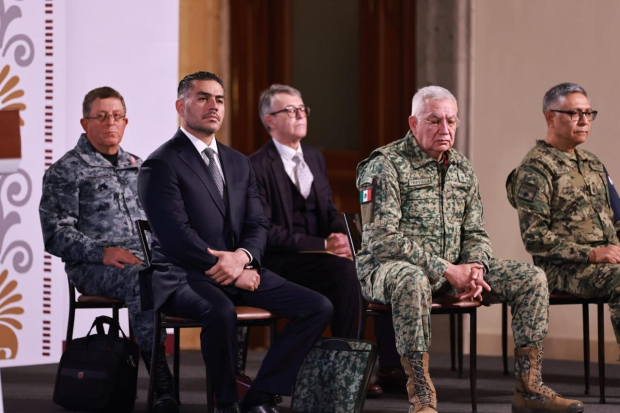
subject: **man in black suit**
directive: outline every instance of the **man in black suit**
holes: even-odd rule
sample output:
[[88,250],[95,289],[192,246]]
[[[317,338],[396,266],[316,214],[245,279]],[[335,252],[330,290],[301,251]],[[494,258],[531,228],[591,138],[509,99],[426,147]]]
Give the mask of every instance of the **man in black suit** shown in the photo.
[[[274,84],[263,92],[259,100],[259,113],[262,121],[272,139],[258,151],[250,156],[256,175],[259,196],[269,223],[267,248],[263,261],[264,265],[288,280],[319,292],[329,298],[335,308],[331,328],[334,336],[350,338],[356,337],[359,299],[358,282],[344,225],[333,202],[324,158],[319,151],[301,143],[307,132],[307,124],[310,108],[305,105],[300,92],[290,86]],[[395,347],[394,332],[390,322],[378,321],[376,329],[380,353],[380,379],[389,379],[401,372],[399,357]],[[376,397],[382,393],[380,386],[370,385],[368,392],[369,397]]]
[[[260,266],[267,235],[267,225],[258,196],[254,175],[249,160],[241,154],[216,141],[215,133],[220,129],[225,112],[223,81],[216,75],[208,72],[197,72],[184,78],[179,84],[176,108],[182,120],[182,125],[173,138],[152,153],[142,166],[139,179],[139,196],[156,237],[153,248],[153,291],[155,306],[166,313],[202,321],[201,349],[215,393],[218,412],[278,412],[272,398],[276,394],[289,395],[297,372],[305,356],[331,318],[333,309],[329,301],[322,296],[285,280]],[[239,404],[234,374],[237,350],[235,305],[247,305],[266,309],[291,320],[268,352],[255,380],[243,400]]]

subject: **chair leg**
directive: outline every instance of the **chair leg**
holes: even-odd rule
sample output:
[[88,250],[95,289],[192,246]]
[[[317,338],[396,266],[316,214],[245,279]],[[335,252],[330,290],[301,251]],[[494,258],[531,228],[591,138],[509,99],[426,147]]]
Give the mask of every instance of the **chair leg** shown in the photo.
[[270,342],[269,343],[271,349],[271,347],[275,341],[277,332],[277,323],[275,319],[273,319],[270,324],[269,328],[270,332],[269,337]]
[[450,344],[451,364],[451,371],[456,371],[456,354],[455,331],[455,314],[451,313],[450,315],[449,313],[450,321]]
[[462,378],[463,372],[463,316],[461,312],[457,316],[457,329],[458,357],[458,378]]
[[585,394],[590,394],[590,347],[589,324],[589,307],[587,303],[583,303],[582,306],[583,328],[583,332],[584,370],[585,390]]
[[75,310],[76,310],[73,303],[70,303],[69,310],[69,315],[67,328],[66,341],[66,346],[70,345],[69,344],[72,340],[74,326],[75,316]]
[[250,326],[237,326],[237,339],[238,347],[237,354],[236,373],[239,375],[244,375],[247,358],[247,354],[249,342],[249,338]]
[[154,394],[154,390],[156,375],[156,362],[160,345],[159,344],[159,338],[161,334],[161,316],[159,311],[154,311],[154,333],[153,346],[151,356],[151,361],[149,383],[147,397],[147,412],[152,412],[153,406]]
[[605,404],[605,355],[604,332],[604,311],[603,300],[599,300],[597,303],[598,341],[598,349],[599,357],[598,361],[599,365],[599,383],[600,391],[599,404]]
[[215,405],[214,396],[211,384],[210,378],[207,373],[206,378],[206,382],[207,404],[207,413],[214,413],[215,409]]
[[181,404],[180,397],[180,388],[179,384],[180,372],[180,328],[176,327],[174,330],[174,351],[173,358],[174,380],[177,403],[180,405]]
[[119,323],[119,309],[115,304],[112,308],[113,312],[113,317],[112,317],[116,323]]
[[503,373],[505,376],[509,376],[508,367],[508,352],[507,348],[508,336],[508,310],[507,308],[508,306],[506,302],[502,302],[502,349],[503,369]]
[[477,401],[476,397],[477,379],[477,312],[475,308],[470,314],[470,387],[472,406],[472,412],[477,413]]

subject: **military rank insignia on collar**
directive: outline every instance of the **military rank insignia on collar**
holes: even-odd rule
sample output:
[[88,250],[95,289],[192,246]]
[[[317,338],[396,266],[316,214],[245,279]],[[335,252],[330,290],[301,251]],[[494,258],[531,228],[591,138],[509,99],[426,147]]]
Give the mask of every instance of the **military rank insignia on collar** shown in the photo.
[[458,174],[458,178],[459,182],[464,183],[466,182],[466,178],[464,173],[460,172]]

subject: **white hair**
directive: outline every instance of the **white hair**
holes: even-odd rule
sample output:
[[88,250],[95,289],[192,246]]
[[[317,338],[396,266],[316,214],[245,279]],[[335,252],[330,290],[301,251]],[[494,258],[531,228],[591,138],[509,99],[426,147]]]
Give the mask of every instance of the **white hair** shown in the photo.
[[456,99],[451,92],[444,88],[439,86],[428,86],[423,88],[419,89],[413,97],[412,102],[412,109],[411,116],[420,117],[425,106],[429,102],[439,100],[443,100],[450,99],[454,101],[455,105],[457,105]]

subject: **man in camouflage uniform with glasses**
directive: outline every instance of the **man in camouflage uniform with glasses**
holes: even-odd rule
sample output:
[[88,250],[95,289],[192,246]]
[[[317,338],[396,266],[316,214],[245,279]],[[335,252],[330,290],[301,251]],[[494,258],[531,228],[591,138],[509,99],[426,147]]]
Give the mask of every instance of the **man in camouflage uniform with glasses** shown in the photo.
[[433,297],[454,295],[459,300],[484,299],[488,302],[507,301],[513,310],[513,332],[515,343],[515,365],[516,385],[512,407],[512,412],[583,412],[583,404],[578,401],[565,399],[543,384],[541,375],[542,343],[548,329],[548,288],[544,272],[533,265],[492,258],[489,238],[485,230],[477,179],[468,160],[452,148],[458,123],[456,98],[447,90],[434,85],[418,90],[412,100],[412,115],[409,119],[410,132],[402,139],[375,150],[357,167],[357,184],[360,194],[363,225],[362,248],[356,259],[363,292],[367,299],[391,304],[398,351],[408,377],[407,388],[410,404],[409,413],[437,411],[436,393],[428,372],[430,337],[430,311]]
[[537,141],[535,146],[526,156],[519,167],[510,174],[506,183],[509,202],[517,209],[522,237],[526,249],[546,272],[550,289],[570,293],[584,298],[607,297],[614,331],[620,344],[620,243],[616,233],[620,226],[620,221],[614,222],[604,165],[594,154],[577,147],[587,140],[592,122],[596,119],[597,111],[592,109],[585,89],[574,83],[564,83],[551,88],[543,97],[543,111],[548,128],[546,139]]
[[[141,311],[138,275],[143,259],[139,238],[133,222],[137,219],[146,219],[137,191],[138,170],[143,160],[121,149],[120,145],[127,122],[124,98],[115,90],[107,86],[91,90],[84,98],[81,124],[85,132],[80,137],[75,148],[69,151],[47,170],[43,179],[43,189],[39,209],[45,247],[48,252],[63,259],[68,277],[80,293],[107,296],[123,300],[128,308],[131,326],[135,334],[147,367],[149,369],[153,343],[154,316],[153,311]],[[155,412],[178,412],[173,381],[165,357],[165,352],[159,351],[160,357],[157,361],[156,399],[153,407]]]

